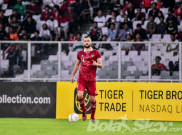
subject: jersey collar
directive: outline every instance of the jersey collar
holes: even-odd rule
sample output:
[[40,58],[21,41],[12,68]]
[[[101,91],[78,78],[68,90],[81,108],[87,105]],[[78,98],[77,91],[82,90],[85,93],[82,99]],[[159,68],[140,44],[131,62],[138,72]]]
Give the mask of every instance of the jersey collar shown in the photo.
[[93,50],[92,46],[90,51],[86,51],[84,48],[84,52],[88,52],[93,51]]

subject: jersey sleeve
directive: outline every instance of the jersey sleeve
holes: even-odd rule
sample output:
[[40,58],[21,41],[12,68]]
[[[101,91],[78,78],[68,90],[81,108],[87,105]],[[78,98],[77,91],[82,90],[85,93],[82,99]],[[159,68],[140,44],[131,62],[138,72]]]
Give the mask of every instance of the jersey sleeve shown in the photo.
[[99,51],[97,51],[96,59],[100,59],[101,57],[101,55]]
[[79,52],[77,55],[77,60],[81,60],[80,57],[79,53],[80,54]]

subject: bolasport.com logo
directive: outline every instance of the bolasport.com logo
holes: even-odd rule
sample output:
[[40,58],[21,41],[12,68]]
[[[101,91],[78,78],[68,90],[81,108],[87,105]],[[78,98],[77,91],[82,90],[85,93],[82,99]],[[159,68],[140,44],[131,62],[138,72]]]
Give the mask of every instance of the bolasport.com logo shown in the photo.
[[133,134],[138,133],[144,132],[142,133],[150,132],[154,134],[158,134],[167,132],[174,133],[178,134],[182,132],[182,128],[180,127],[175,128],[174,125],[174,123],[169,121],[164,122],[160,121],[161,122],[155,121],[156,122],[149,120],[141,120],[143,119],[137,120],[133,120],[135,121],[128,120],[127,115],[123,116],[125,117],[118,118],[118,120],[116,121],[112,120],[103,122],[102,121],[96,120],[96,122],[95,123],[89,122],[87,129],[87,132],[93,132],[97,131],[102,132],[120,132],[123,134],[129,133]]
[[9,96],[5,94],[1,95],[0,96],[0,104],[13,104],[11,103],[16,104],[51,104],[51,98],[49,97],[27,97],[20,95],[22,94],[14,96]]

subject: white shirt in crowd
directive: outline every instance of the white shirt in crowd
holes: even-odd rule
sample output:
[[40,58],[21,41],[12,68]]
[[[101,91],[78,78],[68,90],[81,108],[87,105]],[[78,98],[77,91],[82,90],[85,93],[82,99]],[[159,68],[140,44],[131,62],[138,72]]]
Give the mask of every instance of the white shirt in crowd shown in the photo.
[[54,5],[58,5],[60,8],[62,6],[63,0],[53,0]]
[[60,26],[64,28],[68,28],[69,23],[67,22],[63,23],[60,23]]
[[40,32],[39,36],[42,37],[46,37],[50,36],[50,30],[49,29],[43,30],[45,29],[41,29]]
[[55,31],[56,28],[58,28],[58,21],[56,20],[51,21],[53,20],[47,20],[46,25],[47,23],[48,28],[52,31]]
[[105,24],[106,20],[105,16],[100,17],[96,16],[94,19],[94,22],[97,22],[98,26],[99,27],[103,27]]
[[116,22],[124,22],[124,17],[120,15],[119,14],[116,18]]

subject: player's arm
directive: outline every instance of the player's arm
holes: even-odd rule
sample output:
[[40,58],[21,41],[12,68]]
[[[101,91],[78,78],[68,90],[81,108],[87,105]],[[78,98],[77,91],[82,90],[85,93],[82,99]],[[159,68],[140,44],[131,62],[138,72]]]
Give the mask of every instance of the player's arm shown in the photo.
[[99,68],[102,68],[103,67],[102,60],[101,58],[98,58],[96,63],[96,61],[93,61],[93,66],[95,66]]
[[78,60],[77,61],[74,67],[73,74],[71,78],[71,81],[73,84],[75,75],[76,74],[79,68],[79,66],[81,62],[82,61]]

